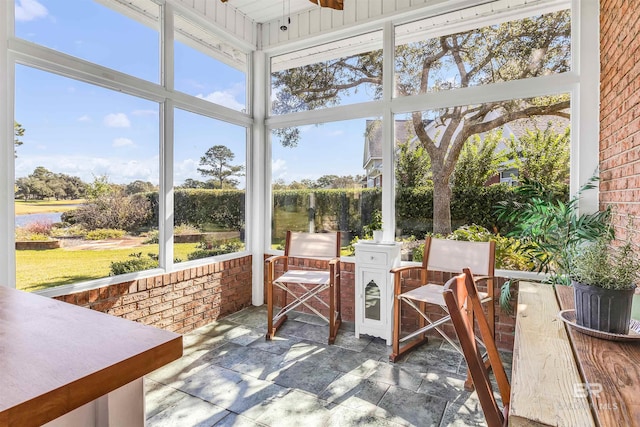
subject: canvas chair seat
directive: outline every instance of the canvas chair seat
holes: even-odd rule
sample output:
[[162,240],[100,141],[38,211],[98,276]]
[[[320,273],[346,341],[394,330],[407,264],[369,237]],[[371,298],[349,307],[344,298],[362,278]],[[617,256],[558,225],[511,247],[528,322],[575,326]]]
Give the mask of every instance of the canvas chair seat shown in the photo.
[[[443,295],[444,288],[441,284],[428,283],[428,272],[438,272],[458,274],[468,267],[472,267],[482,274],[482,279],[487,281],[487,291],[480,293],[479,297],[481,301],[487,305],[489,319],[494,319],[494,302],[493,282],[495,258],[495,242],[475,242],[438,239],[427,236],[425,240],[425,248],[422,266],[407,266],[394,268],[390,271],[394,276],[394,324],[392,344],[392,352],[389,358],[393,362],[413,348],[427,340],[426,333],[431,330],[435,330],[454,348],[462,354],[462,350],[457,342],[440,327],[451,320]],[[418,328],[413,331],[402,333],[403,306],[415,310],[418,315],[419,323]],[[422,284],[417,288],[402,292],[404,277],[409,270],[419,270]],[[439,307],[443,315],[436,320],[427,307],[434,305]],[[465,384],[468,389],[473,388],[469,376]],[[494,321],[490,321],[490,327],[492,335],[494,330]]]

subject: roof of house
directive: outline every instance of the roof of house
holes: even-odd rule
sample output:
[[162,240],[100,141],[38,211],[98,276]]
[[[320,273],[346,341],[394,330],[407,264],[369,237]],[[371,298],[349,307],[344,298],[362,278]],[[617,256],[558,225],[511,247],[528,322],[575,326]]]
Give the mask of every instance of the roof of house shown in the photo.
[[[382,159],[382,131],[381,120],[367,120],[366,122],[365,139],[363,161],[363,167],[366,168],[366,165],[373,160]],[[397,142],[407,142],[415,137],[411,120],[395,120],[395,133]]]

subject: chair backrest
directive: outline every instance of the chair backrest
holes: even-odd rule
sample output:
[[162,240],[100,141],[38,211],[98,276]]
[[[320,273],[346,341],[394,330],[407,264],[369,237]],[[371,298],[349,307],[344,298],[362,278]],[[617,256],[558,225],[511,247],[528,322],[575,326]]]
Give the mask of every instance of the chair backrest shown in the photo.
[[316,233],[294,232],[288,231],[286,236],[285,251],[286,256],[305,258],[326,259],[336,258],[340,256],[340,232],[320,233]]
[[442,239],[434,238],[428,235],[425,240],[425,247],[423,261],[423,267],[430,271],[438,271],[455,273],[459,273],[465,268],[470,268],[475,274],[479,275],[494,276],[495,264],[495,242],[478,242]]
[[[445,284],[443,296],[448,309],[465,358],[488,425],[490,427],[496,427],[504,425],[510,399],[510,386],[494,340],[490,332],[489,325],[482,308],[470,269],[465,269],[464,273],[452,278]],[[482,354],[476,343],[472,332],[474,326],[472,322],[473,317],[476,319],[482,342],[485,344],[491,368],[496,378],[503,403],[505,407],[504,412],[499,408],[493,393],[488,371],[483,359]],[[469,311],[473,311],[473,316],[468,316]]]

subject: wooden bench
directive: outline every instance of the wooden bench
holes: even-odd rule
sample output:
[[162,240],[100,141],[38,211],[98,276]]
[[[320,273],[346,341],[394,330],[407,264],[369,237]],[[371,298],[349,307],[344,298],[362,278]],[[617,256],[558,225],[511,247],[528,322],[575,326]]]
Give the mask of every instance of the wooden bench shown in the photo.
[[530,426],[541,425],[552,426],[583,427],[595,425],[580,375],[573,354],[570,341],[563,322],[556,317],[560,310],[553,286],[520,281],[513,359],[511,386],[511,401],[509,415],[509,426]]

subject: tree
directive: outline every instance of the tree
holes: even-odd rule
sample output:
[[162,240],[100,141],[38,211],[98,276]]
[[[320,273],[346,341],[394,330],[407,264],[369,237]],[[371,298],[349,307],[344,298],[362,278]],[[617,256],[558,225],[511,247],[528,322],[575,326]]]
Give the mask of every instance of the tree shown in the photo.
[[57,200],[64,199],[74,199],[83,197],[86,191],[86,184],[78,177],[62,174],[54,173],[41,166],[35,168],[32,174],[26,177],[17,178],[15,184],[17,197],[22,197],[26,200],[31,199],[43,199],[53,197]]
[[501,166],[505,164],[508,159],[506,153],[506,149],[498,150],[498,145],[502,140],[502,130],[494,132],[489,132],[482,138],[478,135],[472,136],[464,145],[459,158],[456,164],[452,178],[453,186],[458,188],[473,187],[481,187],[485,185],[489,179],[497,174]]
[[412,188],[424,186],[431,183],[431,175],[430,170],[431,166],[429,157],[422,146],[414,147],[408,142],[398,144],[398,150],[396,168],[396,186],[403,188]]
[[135,180],[125,186],[125,193],[128,195],[147,192],[158,191],[158,187],[152,184],[151,182],[139,180]]
[[200,157],[200,166],[207,166],[207,168],[198,168],[198,171],[204,176],[211,176],[216,180],[218,188],[236,188],[238,181],[230,178],[234,176],[244,176],[244,166],[238,165],[232,165],[231,163],[235,157],[234,153],[227,147],[223,145],[215,145],[207,150],[204,156]]
[[[422,94],[437,91],[463,88],[564,72],[570,70],[570,11],[560,11],[516,21],[508,22],[465,32],[396,46],[396,91],[399,96]],[[554,115],[568,117],[569,100],[567,96],[549,96],[531,99],[487,102],[481,105],[460,105],[441,109],[437,111],[413,112],[411,118],[418,142],[430,157],[434,188],[434,233],[447,233],[451,231],[451,195],[450,180],[463,145],[472,136],[498,128],[511,121],[537,115]],[[377,96],[382,88],[382,51],[375,51],[273,73],[272,79],[276,96],[273,107],[276,114],[310,109],[337,104],[345,90],[356,88],[360,85],[375,85]],[[300,136],[296,130],[279,129],[282,145],[295,146]]]
[[114,186],[108,182],[108,175],[95,176],[94,174],[94,179],[92,183],[87,186],[86,193],[88,198],[92,199],[96,199],[100,197],[105,196],[109,194],[115,190]]
[[[25,130],[22,126],[21,124],[14,120],[14,144],[16,148],[22,145],[24,143],[23,142],[20,138],[24,136],[25,132]],[[17,151],[16,153],[14,149],[14,156],[17,157]]]
[[349,175],[347,176],[327,175],[323,175],[317,179],[314,188],[336,189],[339,188],[360,188],[363,177],[359,175],[353,176]]
[[513,166],[519,170],[519,175],[540,183],[546,187],[559,183],[568,183],[570,171],[570,130],[568,126],[563,133],[558,133],[553,130],[552,124],[548,123],[544,131],[538,129],[534,131],[530,130],[518,139],[512,137],[509,144],[514,160]]

